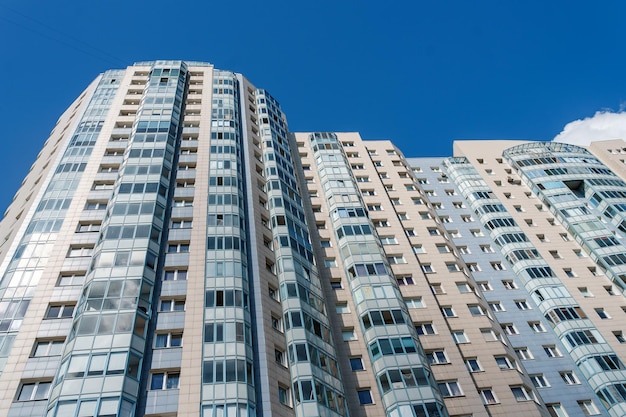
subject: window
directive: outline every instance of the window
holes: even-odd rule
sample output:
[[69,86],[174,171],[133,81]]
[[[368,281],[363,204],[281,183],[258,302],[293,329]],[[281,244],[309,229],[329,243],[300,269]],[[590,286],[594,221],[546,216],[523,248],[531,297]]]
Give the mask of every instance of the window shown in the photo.
[[534,395],[531,390],[526,387],[522,386],[510,386],[511,390],[515,398],[518,402],[523,401],[527,401],[534,400]]
[[579,292],[584,296],[582,297],[589,298],[594,297],[587,287],[578,287]]
[[486,281],[481,281],[483,282],[477,282],[477,284],[483,292],[484,291],[492,291],[493,289],[490,284],[490,283]]
[[348,360],[350,360],[350,366],[352,371],[359,371],[364,370],[364,364],[361,356],[357,356],[359,357],[352,357]]
[[67,255],[68,258],[85,257],[89,257],[93,255],[93,252],[94,248],[90,246],[76,246],[74,247],[70,247],[69,251]]
[[537,321],[532,321],[534,322],[528,322],[529,327],[536,333],[539,333],[546,332],[545,328],[544,327],[541,323]]
[[447,245],[443,244],[439,244],[434,246],[438,247],[437,248],[437,252],[442,253],[450,253],[450,247]]
[[470,343],[468,338],[463,330],[459,330],[461,331],[454,331],[452,332],[452,336],[456,344]]
[[520,360],[530,360],[534,359],[534,358],[531,351],[526,347],[519,347],[521,348],[516,348],[515,351]]
[[287,366],[285,351],[278,348],[275,348],[275,361],[280,364],[284,366]]
[[460,271],[460,267],[455,263],[446,263],[446,265],[448,272],[458,272]]
[[484,253],[493,253],[494,251],[491,245],[480,245],[480,250]]
[[155,348],[163,348],[182,347],[182,339],[183,337],[182,332],[172,332],[168,333],[157,333],[155,339]]
[[504,332],[509,335],[515,335],[519,334],[519,332],[513,323],[503,323],[501,326]]
[[431,236],[436,236],[440,235],[440,233],[438,229],[434,228],[428,228],[428,234]]
[[485,315],[485,312],[483,308],[479,305],[468,305],[468,308],[472,316],[480,316]]
[[404,300],[407,306],[407,308],[412,309],[425,308],[425,305],[422,299],[422,297],[413,297],[409,298],[405,298]]
[[505,289],[510,290],[514,290],[518,288],[515,282],[510,280],[503,280],[502,283]]
[[570,268],[564,268],[563,270],[565,274],[568,278],[575,278],[577,276],[575,272]]
[[324,262],[326,267],[337,267],[337,263],[335,258],[326,258]]
[[614,331],[613,333],[619,343],[626,343],[626,337],[624,336],[622,331]]
[[272,328],[282,333],[283,331],[283,322],[281,317],[271,314],[271,322]]
[[466,246],[459,246],[457,247],[459,254],[464,255],[466,255],[471,254],[471,250]]
[[544,345],[543,347],[544,351],[548,357],[553,358],[561,357],[562,355],[558,348],[554,345]]
[[572,371],[564,371],[559,373],[564,382],[568,385],[573,385],[580,384],[580,382],[576,376]]
[[411,275],[406,275],[404,276],[396,276],[396,280],[398,285],[400,286],[407,285],[414,285],[415,283]]
[[426,253],[425,249],[424,249],[422,244],[415,244],[411,246],[414,253],[415,254],[421,254]]
[[85,273],[62,273],[59,277],[57,282],[57,286],[76,286],[83,285],[85,278]]
[[189,251],[189,243],[171,243],[168,245],[167,252],[170,253],[188,253]]
[[97,191],[107,190],[111,190],[114,188],[114,184],[113,183],[103,182],[95,182],[92,186],[92,190]]
[[107,206],[107,202],[88,201],[85,206],[85,210],[105,210]]
[[568,413],[565,410],[563,406],[559,403],[554,403],[552,404],[546,404],[548,410],[551,417],[569,417]]
[[79,233],[99,232],[101,228],[101,224],[99,222],[97,223],[80,223],[77,228],[76,232]]
[[276,301],[280,301],[279,292],[277,289],[271,286],[268,286],[268,294],[270,297],[271,298]]
[[435,284],[431,284],[431,292],[436,295],[442,295],[446,293],[441,284],[437,283],[433,283]]
[[371,391],[370,389],[363,389],[361,390],[357,390],[357,392],[360,404],[363,405],[373,404],[373,400],[372,396]]
[[487,388],[485,389],[481,389],[480,388],[479,393],[481,396],[482,400],[485,405],[496,404],[500,403],[499,402],[499,401],[495,395],[495,394],[491,388]]
[[347,328],[342,330],[342,337],[343,341],[352,341],[357,340],[357,337],[354,328]]
[[477,229],[471,229],[470,232],[474,237],[480,237],[484,236],[483,232],[481,230]]
[[426,273],[433,273],[435,272],[431,264],[422,264],[421,267],[423,272]]
[[39,382],[27,383],[21,385],[17,399],[17,401],[31,401],[44,400],[48,399],[49,394],[51,386],[51,381],[37,381]]
[[336,309],[336,313],[339,314],[346,314],[350,313],[350,310],[348,305],[347,302],[339,302],[335,304]]
[[446,381],[442,382],[439,382],[438,385],[439,390],[444,398],[447,397],[456,397],[463,396],[463,393],[457,381]]
[[473,272],[477,272],[481,271],[480,266],[476,263],[468,263],[467,266],[469,270],[469,271]]
[[470,372],[481,372],[482,370],[477,358],[467,358],[465,362],[467,367]]
[[430,323],[419,323],[415,325],[415,328],[418,335],[432,335],[436,334],[436,331],[432,323],[428,322]]
[[190,220],[172,220],[171,227],[171,229],[190,229],[192,226],[192,221]]
[[33,350],[32,357],[37,357],[58,356],[62,354],[64,344],[64,340],[39,340],[35,342],[35,346]]
[[530,378],[536,388],[543,388],[550,387],[550,385],[547,380],[543,374],[533,374],[535,375],[530,375]]
[[464,294],[471,293],[473,292],[473,288],[466,282],[457,282],[456,285],[459,292],[460,293]]
[[480,329],[482,335],[485,341],[490,342],[499,340],[499,335],[493,330],[489,328],[484,328],[486,329]]
[[66,318],[70,318],[73,316],[75,305],[71,304],[64,305],[50,305],[46,313],[45,318],[47,319]]
[[457,317],[452,307],[448,306],[442,306],[441,308],[442,314],[446,317]]
[[150,389],[153,390],[178,389],[178,385],[180,382],[180,372],[176,371],[169,371],[167,372],[161,372],[153,373],[150,378]]
[[532,308],[526,300],[515,300],[515,304],[518,308],[520,310],[529,310]]
[[600,413],[598,409],[595,405],[592,400],[579,400],[578,403],[579,406],[583,412],[585,416],[599,415]]
[[279,402],[284,405],[288,407],[292,407],[292,402],[291,391],[288,387],[279,384],[278,387],[278,394]]
[[498,301],[494,301],[496,302],[490,302],[489,305],[490,309],[495,312],[501,312],[506,311],[503,305]]
[[500,262],[491,262],[491,266],[493,270],[500,271],[506,270],[505,269],[504,265]]
[[398,244],[398,242],[395,236],[388,236],[384,237],[381,237],[380,240],[383,245],[391,245]]
[[510,359],[506,356],[494,356],[494,360],[495,359],[498,366],[501,370],[516,369],[515,361],[514,361]]
[[185,300],[169,299],[162,299],[160,305],[159,312],[168,312],[181,311],[185,311]]
[[185,199],[175,199],[173,202],[173,207],[192,207],[193,205],[193,200]]
[[439,350],[435,350],[427,352],[426,351],[426,356],[430,364],[433,365],[448,364],[449,360],[443,349],[437,349]]
[[187,270],[181,270],[183,269],[179,270],[167,270],[164,272],[163,279],[165,281],[186,280],[187,280]]
[[387,262],[388,260],[389,264],[402,264],[407,263],[407,262],[403,256],[404,255],[393,255],[387,257]]
[[604,308],[596,308],[595,310],[598,315],[601,319],[610,319],[611,317],[606,311]]

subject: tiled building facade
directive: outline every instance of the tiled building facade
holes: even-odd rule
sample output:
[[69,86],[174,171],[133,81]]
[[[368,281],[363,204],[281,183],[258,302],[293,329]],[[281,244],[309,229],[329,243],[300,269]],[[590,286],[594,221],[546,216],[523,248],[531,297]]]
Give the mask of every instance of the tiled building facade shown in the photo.
[[277,100],[241,76],[200,62],[148,61],[100,75],[60,118],[0,224],[0,416],[163,416],[382,416],[623,416],[626,412],[626,392],[624,319],[626,186],[623,168],[624,141],[596,142],[590,149],[552,143],[456,141],[453,158],[406,158],[390,141],[364,141],[355,133],[290,133]]

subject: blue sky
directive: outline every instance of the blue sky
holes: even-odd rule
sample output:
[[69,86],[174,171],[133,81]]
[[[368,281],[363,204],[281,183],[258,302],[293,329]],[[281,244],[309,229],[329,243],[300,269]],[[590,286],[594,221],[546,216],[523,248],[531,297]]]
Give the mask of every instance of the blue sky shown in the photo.
[[626,100],[624,23],[626,16],[626,3],[617,1],[410,1],[390,2],[342,0],[295,1],[183,2],[111,0],[74,2],[60,1],[0,0],[0,98],[0,120],[3,130],[0,170],[4,179],[0,210],[6,207],[60,114],[97,74],[109,68],[122,68],[136,61],[159,59],[181,59],[213,62],[217,67],[244,73],[256,86],[266,88],[280,101],[293,131],[359,131],[365,139],[391,139],[410,157],[450,155],[454,139],[553,139],[569,121],[590,116],[602,109],[620,110]]

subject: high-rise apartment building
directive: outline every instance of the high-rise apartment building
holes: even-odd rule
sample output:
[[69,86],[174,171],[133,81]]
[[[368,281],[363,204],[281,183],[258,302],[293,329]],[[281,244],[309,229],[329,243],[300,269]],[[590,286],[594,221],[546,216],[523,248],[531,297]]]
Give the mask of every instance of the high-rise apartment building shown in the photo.
[[597,142],[588,149],[556,143],[497,141],[456,141],[453,158],[406,158],[390,141],[364,141],[355,133],[290,133],[277,100],[242,76],[201,62],[153,61],[102,73],[61,116],[0,224],[0,417],[147,416],[151,417],[336,416],[404,417],[553,416],[626,416],[626,222],[625,141]]

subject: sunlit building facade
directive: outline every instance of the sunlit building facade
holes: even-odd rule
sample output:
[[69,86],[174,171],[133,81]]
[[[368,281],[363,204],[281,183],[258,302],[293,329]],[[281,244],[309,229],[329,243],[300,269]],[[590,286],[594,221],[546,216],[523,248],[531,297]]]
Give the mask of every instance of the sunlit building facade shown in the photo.
[[626,412],[626,375],[624,371],[626,260],[626,186],[619,156],[626,145],[616,140],[592,150],[554,143],[456,141],[453,158],[407,158],[389,141],[363,141],[357,133],[291,133],[279,104],[266,90],[256,88],[244,76],[200,62],[152,61],[102,73],[60,117],[0,224],[0,416],[84,417],[91,416],[207,417],[280,416],[462,417],[477,416],[623,416]]

